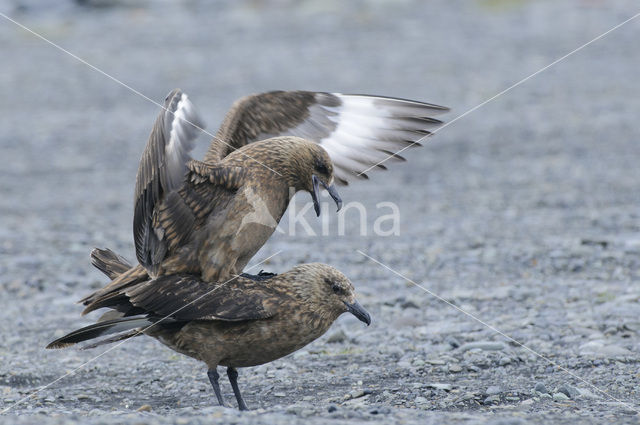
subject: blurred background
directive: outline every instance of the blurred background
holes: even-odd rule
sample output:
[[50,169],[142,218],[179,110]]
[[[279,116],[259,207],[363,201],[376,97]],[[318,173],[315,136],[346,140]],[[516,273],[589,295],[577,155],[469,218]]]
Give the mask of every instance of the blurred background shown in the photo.
[[[265,268],[280,271],[302,261],[326,261],[347,273],[385,324],[402,318],[402,308],[393,314],[384,309],[386,299],[417,296],[405,283],[357,254],[358,248],[484,317],[496,319],[538,349],[573,357],[588,338],[617,346],[637,356],[638,339],[603,332],[616,326],[638,329],[637,307],[640,242],[638,118],[640,114],[639,53],[640,20],[636,19],[445,128],[422,147],[405,153],[409,161],[342,190],[344,201],[359,200],[373,210],[378,202],[394,201],[401,210],[401,235],[392,237],[359,236],[356,224],[347,226],[347,237],[274,236],[256,259],[284,250]],[[72,1],[0,0],[0,12],[159,103],[172,88],[179,87],[188,93],[213,133],[236,98],[255,92],[297,89],[396,96],[449,106],[452,110],[441,119],[452,120],[639,12],[637,1],[554,0],[386,0],[345,2],[336,0],[168,1],[85,0]],[[0,16],[0,160],[0,304],[4,315],[1,376],[30,368],[28,359],[54,359],[40,349],[53,333],[81,323],[73,301],[106,281],[89,265],[88,254],[93,246],[109,247],[134,260],[131,232],[133,188],[138,161],[159,108],[155,105]],[[426,323],[466,323],[469,319],[425,296],[416,302]],[[455,331],[428,325],[421,337],[443,338]],[[531,335],[508,324],[529,316]],[[210,139],[203,134],[194,156],[200,158]],[[404,321],[395,327],[407,326],[415,339],[415,325]],[[478,293],[503,295],[478,301]],[[378,339],[385,340],[387,330],[379,327]],[[624,397],[636,391],[618,387]]]

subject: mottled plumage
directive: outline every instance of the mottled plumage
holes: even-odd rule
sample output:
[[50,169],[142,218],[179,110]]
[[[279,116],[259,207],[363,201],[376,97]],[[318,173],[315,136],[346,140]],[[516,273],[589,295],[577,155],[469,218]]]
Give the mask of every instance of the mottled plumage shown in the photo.
[[[61,348],[94,338],[107,337],[89,346],[93,347],[143,334],[152,336],[176,351],[207,363],[210,378],[219,402],[223,403],[217,380],[217,365],[226,366],[240,408],[246,408],[237,386],[235,368],[253,366],[269,362],[296,351],[321,336],[342,313],[350,312],[369,325],[370,317],[356,300],[353,286],[343,274],[330,266],[318,263],[301,265],[269,279],[257,281],[244,276],[218,283],[205,282],[192,275],[167,275],[101,293],[88,307],[87,311],[107,307],[118,312],[97,323],[75,331],[49,344],[46,348]],[[118,262],[110,251],[94,251],[92,257],[108,257],[107,261],[100,262],[101,270],[110,275]]]

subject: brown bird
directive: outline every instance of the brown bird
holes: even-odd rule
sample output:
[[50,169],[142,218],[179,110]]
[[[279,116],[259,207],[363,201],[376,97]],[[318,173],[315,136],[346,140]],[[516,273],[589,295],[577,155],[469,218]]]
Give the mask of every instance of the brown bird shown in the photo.
[[[112,309],[111,314],[97,323],[72,332],[50,343],[46,348],[61,348],[98,337],[112,335],[84,348],[90,348],[144,334],[151,336],[176,351],[202,361],[207,365],[209,378],[220,406],[224,404],[218,381],[217,366],[226,366],[228,376],[240,409],[247,409],[237,383],[237,368],[260,365],[285,356],[305,346],[325,333],[331,325],[342,313],[349,312],[368,325],[371,319],[365,309],[357,302],[353,286],[343,274],[328,265],[316,263],[300,265],[277,276],[256,280],[243,276],[215,284],[201,280],[196,276],[184,274],[165,275],[102,294],[86,308],[85,312],[105,307]],[[111,277],[130,266],[111,251],[93,251],[94,263]]]
[[235,102],[225,119],[202,162],[191,159],[189,152],[201,122],[186,94],[176,89],[166,97],[165,108],[157,119],[140,162],[135,189],[134,237],[137,257],[140,264],[114,281],[113,286],[126,285],[128,281],[166,274],[186,273],[198,275],[205,281],[220,281],[242,272],[247,263],[269,238],[286,210],[292,194],[301,190],[310,191],[316,211],[319,215],[318,191],[321,185],[327,189],[339,208],[342,202],[333,183],[346,184],[353,178],[368,178],[364,171],[371,167],[385,169],[380,161],[405,159],[393,153],[405,147],[414,145],[442,122],[430,116],[446,111],[444,107],[415,101],[374,96],[300,91],[278,91],[248,96]]

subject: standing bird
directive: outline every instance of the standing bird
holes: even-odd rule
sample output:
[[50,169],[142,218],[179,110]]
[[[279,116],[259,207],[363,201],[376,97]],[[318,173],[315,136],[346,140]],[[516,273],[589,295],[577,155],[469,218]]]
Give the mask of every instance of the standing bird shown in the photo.
[[[138,265],[119,276],[105,290],[165,274],[187,273],[197,275],[206,281],[217,282],[241,273],[248,262],[270,237],[287,208],[293,193],[303,190],[311,193],[316,213],[320,212],[318,200],[320,185],[329,191],[339,209],[342,203],[334,184],[346,185],[353,178],[368,178],[364,172],[371,168],[386,169],[382,162],[405,160],[396,151],[415,145],[442,122],[431,116],[448,110],[444,107],[410,100],[363,95],[299,91],[277,91],[248,96],[235,102],[226,116],[203,161],[193,160],[189,155],[201,121],[186,94],[176,89],[167,96],[164,107],[156,121],[141,159],[136,181],[133,231]],[[88,305],[94,298],[84,298],[83,302]]]
[[[237,368],[260,365],[275,360],[298,350],[324,334],[342,313],[349,312],[369,326],[371,317],[356,299],[353,285],[343,274],[328,265],[316,263],[299,265],[286,272],[269,278],[257,280],[242,276],[223,282],[213,284],[188,274],[166,275],[150,280],[138,282],[101,295],[87,307],[86,312],[105,307],[112,309],[98,323],[77,330],[50,343],[46,348],[61,348],[96,338],[111,335],[84,348],[90,348],[144,334],[151,336],[176,351],[204,362],[208,368],[208,375],[220,406],[224,404],[218,381],[217,366],[225,366],[240,410],[248,410],[237,384]],[[111,251],[93,251],[94,264],[112,278],[129,265]]]

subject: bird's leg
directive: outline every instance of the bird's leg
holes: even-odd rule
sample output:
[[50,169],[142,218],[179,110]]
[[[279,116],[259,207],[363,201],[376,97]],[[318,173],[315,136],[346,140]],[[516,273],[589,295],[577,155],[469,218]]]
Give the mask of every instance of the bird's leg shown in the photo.
[[248,410],[248,409],[243,399],[239,389],[237,381],[238,373],[236,369],[232,367],[227,367],[227,374],[237,400],[239,409],[242,410]]
[[208,376],[215,393],[216,397],[218,401],[219,405],[224,407],[225,405],[220,389],[219,382],[218,383],[219,378],[219,375],[216,368],[209,370],[207,373]]

